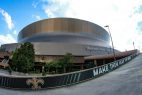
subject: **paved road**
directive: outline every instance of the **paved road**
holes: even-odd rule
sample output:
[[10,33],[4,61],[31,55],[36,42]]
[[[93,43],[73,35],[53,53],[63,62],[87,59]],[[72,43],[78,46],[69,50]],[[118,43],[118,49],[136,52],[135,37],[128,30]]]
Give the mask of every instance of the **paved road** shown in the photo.
[[0,95],[142,95],[142,54],[140,55],[128,63],[124,65],[118,69],[105,75],[95,79],[79,84],[67,87],[61,88],[53,89],[38,91],[24,91],[12,90],[0,88]]

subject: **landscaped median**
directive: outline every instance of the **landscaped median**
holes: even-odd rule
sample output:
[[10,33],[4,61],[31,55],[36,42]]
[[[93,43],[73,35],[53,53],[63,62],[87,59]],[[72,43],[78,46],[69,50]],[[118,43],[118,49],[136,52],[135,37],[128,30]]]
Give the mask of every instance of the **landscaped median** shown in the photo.
[[137,53],[134,54],[129,56],[104,65],[97,67],[96,67],[89,69],[73,72],[69,73],[59,74],[43,76],[22,76],[6,75],[0,75],[0,87],[16,89],[27,89],[31,90],[46,89],[59,87],[66,86],[79,83],[84,81],[98,77],[117,68],[131,60],[136,56],[139,54]]

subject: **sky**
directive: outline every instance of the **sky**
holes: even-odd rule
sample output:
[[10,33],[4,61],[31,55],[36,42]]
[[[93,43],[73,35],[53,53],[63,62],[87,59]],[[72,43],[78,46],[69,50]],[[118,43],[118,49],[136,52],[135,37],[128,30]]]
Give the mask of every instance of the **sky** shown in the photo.
[[115,48],[121,51],[130,50],[134,49],[134,46],[138,49],[142,50],[142,0],[0,0],[0,45],[10,43],[16,43],[17,41],[17,36],[20,30],[29,24],[35,22],[39,20],[58,17],[68,17],[81,19],[89,21],[97,24],[101,26],[108,31],[108,28],[103,26],[109,25],[110,30]]

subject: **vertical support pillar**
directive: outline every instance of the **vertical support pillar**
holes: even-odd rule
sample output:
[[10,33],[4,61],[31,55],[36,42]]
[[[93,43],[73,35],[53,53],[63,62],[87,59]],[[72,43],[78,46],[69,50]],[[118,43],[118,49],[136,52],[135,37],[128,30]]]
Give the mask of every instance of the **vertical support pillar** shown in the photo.
[[83,70],[84,69],[83,64],[83,62],[80,66],[81,70]]
[[93,59],[95,67],[97,67],[97,62],[98,61],[94,60]]

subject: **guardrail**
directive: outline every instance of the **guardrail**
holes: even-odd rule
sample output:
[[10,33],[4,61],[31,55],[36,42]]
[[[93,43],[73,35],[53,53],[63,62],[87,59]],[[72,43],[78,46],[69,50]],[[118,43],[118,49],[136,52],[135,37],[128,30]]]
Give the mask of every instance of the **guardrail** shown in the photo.
[[39,76],[35,77],[36,76],[14,76],[8,75],[10,76],[2,75],[0,77],[0,87],[16,89],[30,89],[34,90],[41,89],[46,89],[60,87],[75,84],[97,77],[113,70],[117,68],[126,63],[135,57],[138,53],[131,55],[127,57],[121,59],[98,67],[96,67],[89,69],[73,72],[70,73],[60,74],[53,75],[40,77]]

